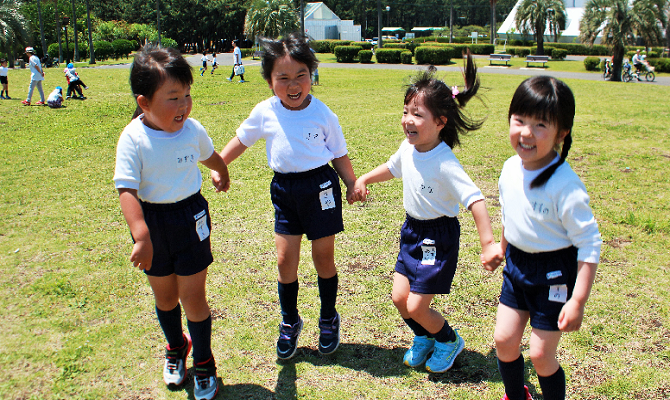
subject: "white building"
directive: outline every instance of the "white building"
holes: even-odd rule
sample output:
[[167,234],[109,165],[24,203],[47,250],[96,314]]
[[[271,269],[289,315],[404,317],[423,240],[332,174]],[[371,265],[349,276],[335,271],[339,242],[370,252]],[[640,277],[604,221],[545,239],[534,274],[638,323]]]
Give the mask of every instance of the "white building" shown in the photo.
[[355,25],[352,20],[342,20],[335,14],[322,2],[310,3],[305,4],[304,16],[305,34],[312,40],[338,39],[343,40],[361,41],[361,25]]
[[[584,7],[588,0],[563,0],[567,15],[565,29],[560,32],[558,42],[563,43],[579,43],[579,36],[580,32],[579,28],[580,22],[584,13]],[[516,28],[515,21],[516,12],[522,1],[519,0],[507,17],[497,32],[498,36],[501,40],[508,39],[522,39],[522,36]],[[544,40],[550,42],[554,42],[554,35],[550,32],[548,24],[544,34]],[[600,44],[600,35],[594,43]],[[529,39],[533,36],[527,38]]]

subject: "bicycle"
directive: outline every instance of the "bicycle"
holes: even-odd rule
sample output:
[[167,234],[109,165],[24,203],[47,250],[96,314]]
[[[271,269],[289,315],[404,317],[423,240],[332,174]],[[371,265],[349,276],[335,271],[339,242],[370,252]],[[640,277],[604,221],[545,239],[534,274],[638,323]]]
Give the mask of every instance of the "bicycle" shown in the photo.
[[631,65],[626,61],[623,67],[622,82],[630,82],[633,78],[637,78],[637,81],[642,81],[640,74],[644,74],[643,75],[647,82],[653,82],[655,79],[655,74],[652,67],[646,66],[647,70],[645,71],[641,71],[637,70],[634,72],[631,71]]

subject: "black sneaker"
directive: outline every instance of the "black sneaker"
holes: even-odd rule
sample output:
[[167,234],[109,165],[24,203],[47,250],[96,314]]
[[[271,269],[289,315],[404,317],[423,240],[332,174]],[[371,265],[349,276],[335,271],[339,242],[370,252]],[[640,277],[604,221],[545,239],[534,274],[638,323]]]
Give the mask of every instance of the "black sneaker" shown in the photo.
[[297,342],[303,326],[303,322],[301,318],[299,321],[292,325],[282,322],[279,329],[280,333],[277,343],[277,357],[284,360],[292,358],[297,350]]
[[320,318],[319,321],[320,334],[318,347],[318,351],[322,354],[326,355],[331,354],[336,351],[340,343],[339,333],[340,327],[340,317],[338,312],[335,317],[328,319],[324,319]]

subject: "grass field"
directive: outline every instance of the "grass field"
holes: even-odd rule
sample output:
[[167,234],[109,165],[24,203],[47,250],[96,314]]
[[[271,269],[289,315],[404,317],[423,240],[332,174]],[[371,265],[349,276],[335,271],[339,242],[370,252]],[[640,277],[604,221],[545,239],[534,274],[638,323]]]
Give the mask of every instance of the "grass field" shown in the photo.
[[[129,259],[131,240],[119,206],[113,179],[116,140],[134,111],[126,69],[80,69],[83,80],[90,86],[85,101],[67,101],[64,109],[20,106],[30,77],[27,70],[9,72],[11,101],[0,101],[0,144],[6,152],[0,164],[0,312],[4,327],[0,342],[0,399],[192,399],[192,383],[177,391],[166,390],[160,378],[164,344],[155,316],[151,291],[143,274],[132,268]],[[389,298],[399,230],[404,217],[400,180],[370,186],[369,203],[344,207],[345,232],[337,236],[336,259],[341,281],[338,309],[343,319],[341,347],[335,355],[326,358],[317,353],[318,290],[306,240],[303,247],[299,308],[306,323],[296,358],[290,362],[277,363],[274,349],[280,315],[277,298],[272,209],[268,190],[272,173],[267,166],[263,144],[257,144],[231,165],[232,189],[227,193],[214,194],[205,169],[203,191],[212,211],[214,264],[210,267],[208,293],[213,315],[213,350],[218,364],[221,388],[218,399],[501,399],[504,390],[496,367],[493,331],[502,271],[489,273],[478,267],[479,242],[470,213],[461,213],[462,234],[460,260],[451,295],[438,297],[436,305],[465,338],[466,348],[451,371],[440,375],[403,367],[401,359],[412,338]],[[568,161],[585,182],[604,239],[601,261],[582,330],[564,336],[559,352],[571,399],[670,399],[670,179],[669,87],[569,80],[577,100],[574,141]],[[340,117],[355,171],[359,175],[386,161],[403,139],[401,124],[403,84],[407,82],[408,71],[321,69],[321,85],[312,91]],[[482,129],[465,138],[456,153],[466,170],[484,192],[497,237],[500,231],[497,179],[503,162],[514,153],[507,140],[507,110],[513,91],[524,77],[482,74],[483,102],[473,101],[467,109],[472,115],[488,118]],[[225,82],[226,70],[213,76],[196,77],[192,117],[202,122],[220,150],[257,102],[271,95],[256,66],[248,66],[245,85]],[[47,70],[45,92],[65,83],[60,70]],[[535,399],[543,398],[530,361],[526,362],[529,384]],[[445,73],[449,85],[463,84],[459,73]]]

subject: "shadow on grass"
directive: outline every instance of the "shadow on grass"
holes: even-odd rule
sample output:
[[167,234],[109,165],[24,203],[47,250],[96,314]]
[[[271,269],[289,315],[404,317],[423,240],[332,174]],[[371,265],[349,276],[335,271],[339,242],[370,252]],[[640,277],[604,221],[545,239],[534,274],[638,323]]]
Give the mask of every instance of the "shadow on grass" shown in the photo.
[[[272,391],[262,386],[254,384],[246,384],[224,385],[221,378],[219,376],[218,381],[219,389],[214,399],[237,399],[260,400],[270,400],[276,398]],[[188,395],[188,399],[192,400],[196,399],[193,393],[194,388],[193,373],[191,368],[187,383],[179,387],[169,386],[168,389],[173,392],[186,391]],[[295,384],[292,392],[295,393]],[[295,372],[293,382],[295,382]]]

